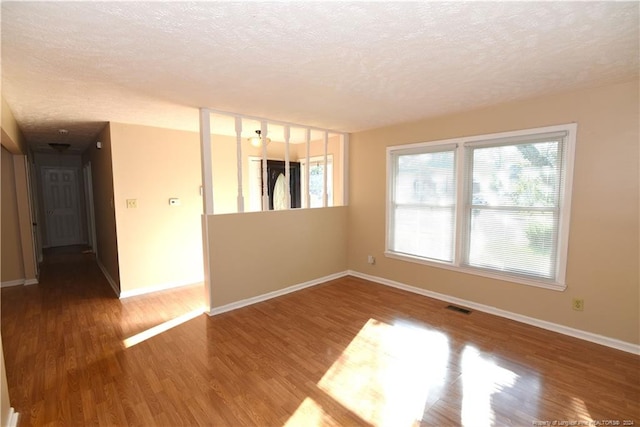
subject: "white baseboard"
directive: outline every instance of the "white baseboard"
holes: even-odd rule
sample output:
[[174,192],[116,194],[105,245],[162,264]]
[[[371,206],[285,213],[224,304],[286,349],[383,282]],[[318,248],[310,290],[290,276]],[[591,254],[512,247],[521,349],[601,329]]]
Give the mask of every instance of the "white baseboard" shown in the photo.
[[19,417],[19,413],[15,411],[13,407],[10,407],[8,416],[7,420],[8,422],[7,426],[10,427],[17,427],[18,425]]
[[119,298],[122,299],[145,294],[166,290],[195,285],[203,282],[203,280],[198,281],[183,283],[168,283],[151,286],[127,291],[120,292]]
[[35,279],[20,279],[9,281],[1,282],[0,284],[0,288],[19,286],[27,286],[31,285],[38,284],[38,279],[34,278]]
[[635,344],[577,329],[511,312],[494,307],[427,290],[391,280],[354,271],[348,270],[349,275],[417,294],[444,301],[450,303],[463,306],[494,315],[527,324],[548,330],[620,350],[630,353],[640,355],[640,345]]
[[346,271],[333,274],[285,288],[257,296],[245,299],[218,307],[213,308],[207,313],[211,316],[220,314],[254,304],[291,293],[310,287],[343,277],[347,276],[349,272]]
[[100,260],[96,258],[97,263],[100,269],[110,285],[117,297],[120,297],[120,293],[119,288],[115,281],[114,280],[110,275],[105,267],[100,261]]
[[25,279],[16,279],[18,280],[5,281],[0,283],[0,287],[2,288],[9,287],[17,286],[21,286],[25,284]]

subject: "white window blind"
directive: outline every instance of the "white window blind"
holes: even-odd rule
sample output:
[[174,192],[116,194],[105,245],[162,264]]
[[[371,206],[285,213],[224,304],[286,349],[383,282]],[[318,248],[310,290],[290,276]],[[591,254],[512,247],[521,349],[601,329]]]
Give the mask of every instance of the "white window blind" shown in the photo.
[[576,124],[404,146],[389,147],[388,152],[388,170],[387,255],[477,274],[555,289],[564,288],[571,192],[571,181]]
[[453,236],[455,221],[455,150],[451,147],[440,151],[418,153],[400,152],[393,156],[395,174],[393,188],[393,226],[391,247],[393,251],[441,261],[453,261]]
[[545,138],[536,142],[512,143],[508,145],[498,144],[494,146],[469,147],[467,154],[468,164],[470,168],[468,185],[471,190],[467,192],[466,219],[468,224],[467,247],[465,263],[472,266],[550,279],[555,278],[555,263],[558,234],[559,204],[560,198],[563,136]]

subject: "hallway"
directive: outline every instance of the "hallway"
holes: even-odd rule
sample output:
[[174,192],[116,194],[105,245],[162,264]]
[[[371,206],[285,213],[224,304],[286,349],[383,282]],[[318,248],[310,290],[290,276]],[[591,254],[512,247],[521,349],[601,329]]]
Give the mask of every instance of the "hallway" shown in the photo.
[[[126,424],[124,411],[126,407],[122,388],[134,381],[131,377],[122,377],[127,371],[143,372],[148,360],[143,357],[150,352],[135,348],[130,358],[123,355],[123,340],[147,329],[197,309],[202,305],[202,286],[194,286],[121,300],[117,298],[96,263],[93,253],[83,253],[83,246],[70,246],[45,250],[39,285],[3,288],[1,301],[2,329],[8,382],[12,404],[20,414],[20,426],[41,425],[50,423],[71,425],[102,424]],[[170,348],[181,345],[178,343],[166,342],[161,345]],[[148,424],[148,420],[137,418],[139,424]],[[198,323],[204,324],[204,314]],[[184,350],[176,348],[176,355]]]

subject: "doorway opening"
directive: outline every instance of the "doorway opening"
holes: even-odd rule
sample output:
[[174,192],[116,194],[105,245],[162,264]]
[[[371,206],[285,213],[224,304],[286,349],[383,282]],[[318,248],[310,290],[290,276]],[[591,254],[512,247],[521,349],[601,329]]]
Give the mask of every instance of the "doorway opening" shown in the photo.
[[[282,210],[287,209],[286,184],[285,162],[277,160],[267,160],[267,184],[269,199],[269,210]],[[290,162],[289,167],[289,185],[291,200],[291,208],[301,208],[301,183],[300,179],[301,171],[301,166],[299,162]]]

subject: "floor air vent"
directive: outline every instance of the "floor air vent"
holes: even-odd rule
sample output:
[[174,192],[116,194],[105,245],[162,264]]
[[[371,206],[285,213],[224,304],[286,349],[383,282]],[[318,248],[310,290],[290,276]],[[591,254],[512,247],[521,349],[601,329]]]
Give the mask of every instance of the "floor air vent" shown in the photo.
[[447,309],[465,314],[470,314],[471,312],[470,310],[456,306],[452,305],[449,305],[445,308]]

